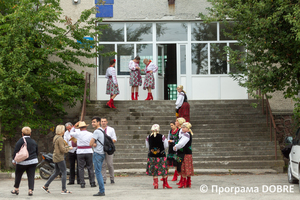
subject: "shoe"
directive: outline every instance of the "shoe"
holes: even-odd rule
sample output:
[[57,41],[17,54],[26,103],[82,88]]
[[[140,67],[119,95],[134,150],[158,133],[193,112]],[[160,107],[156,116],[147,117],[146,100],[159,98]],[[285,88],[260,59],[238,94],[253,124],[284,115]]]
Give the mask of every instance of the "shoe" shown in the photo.
[[29,191],[28,194],[28,196],[33,196],[33,191]]
[[135,99],[133,100],[138,100],[138,95],[139,97],[138,92],[135,92]]
[[176,184],[176,185],[180,185],[182,181],[182,180],[183,179],[181,175],[179,182],[177,183]]
[[135,100],[133,91],[131,94],[131,100]]
[[153,179],[154,183],[153,182],[154,188],[154,189],[158,189],[158,178]]
[[116,109],[115,105],[114,107],[114,102],[112,98],[112,103],[111,104],[112,108]]
[[168,177],[164,178],[163,179],[163,190],[166,186],[166,188],[171,189],[173,188],[171,187],[170,187],[167,181],[167,179]]
[[114,184],[115,183],[114,180],[111,180],[111,184]]
[[67,190],[66,188],[65,190],[60,193],[63,194],[72,194],[72,192]]
[[93,183],[92,182],[91,187],[96,187],[96,185],[97,184]]
[[19,190],[12,190],[11,193],[14,194],[19,195]]
[[175,170],[174,175],[172,181],[177,181],[177,177],[178,175],[177,170]]
[[150,100],[151,99],[151,95],[150,94],[152,93],[148,93],[147,98],[144,100]]
[[153,97],[151,92],[150,94],[150,99],[148,100],[153,100]]
[[102,182],[105,184],[106,184],[106,181]]
[[187,180],[186,187],[191,188],[191,177],[187,177]]
[[74,182],[70,182],[66,185],[74,185]]
[[105,196],[105,193],[97,192],[99,193],[97,193],[92,196]]
[[50,193],[50,190],[49,192],[48,187],[42,186],[41,189],[47,193]]
[[81,188],[85,188],[85,184],[81,184]]
[[187,184],[186,186],[187,182],[186,178],[183,178],[181,184],[177,187],[180,188],[184,188],[182,187],[186,188],[187,186]]
[[114,99],[110,99],[106,104],[108,107],[112,108],[112,100]]

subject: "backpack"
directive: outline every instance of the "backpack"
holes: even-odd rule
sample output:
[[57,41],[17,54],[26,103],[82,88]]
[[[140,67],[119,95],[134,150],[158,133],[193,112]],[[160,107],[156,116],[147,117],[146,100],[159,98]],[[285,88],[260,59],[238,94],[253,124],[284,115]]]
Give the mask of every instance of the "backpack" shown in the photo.
[[25,139],[23,136],[24,143],[20,149],[18,153],[16,153],[14,160],[18,163],[25,160],[29,157],[29,154],[27,148],[27,144]]
[[115,146],[113,141],[110,136],[109,136],[106,134],[105,133],[102,129],[98,128],[98,131],[99,129],[102,133],[103,131],[104,137],[104,144],[102,144],[97,138],[97,140],[103,147],[104,153],[105,151],[108,155],[112,155],[115,151]]

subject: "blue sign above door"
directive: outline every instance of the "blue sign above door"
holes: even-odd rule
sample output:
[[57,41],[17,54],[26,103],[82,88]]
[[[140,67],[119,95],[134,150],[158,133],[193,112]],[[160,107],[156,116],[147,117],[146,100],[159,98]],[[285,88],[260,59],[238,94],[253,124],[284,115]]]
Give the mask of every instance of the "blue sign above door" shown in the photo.
[[[105,18],[112,17],[113,17],[113,5],[110,4],[114,4],[114,0],[106,0],[104,5],[100,4],[102,5],[96,5],[98,13],[97,11],[96,16],[97,17]],[[97,4],[99,1],[100,0],[95,0],[95,4]]]

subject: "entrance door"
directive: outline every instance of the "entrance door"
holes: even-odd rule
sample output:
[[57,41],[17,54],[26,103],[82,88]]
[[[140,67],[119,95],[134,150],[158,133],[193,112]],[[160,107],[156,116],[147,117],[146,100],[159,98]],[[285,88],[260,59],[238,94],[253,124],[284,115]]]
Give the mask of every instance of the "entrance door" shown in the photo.
[[183,85],[184,88],[187,88],[183,90],[188,90],[187,85],[187,44],[177,44],[177,84],[179,85]]
[[164,46],[162,45],[157,45],[157,59],[158,73],[157,84],[155,84],[159,87],[155,88],[157,91],[157,100],[164,100]]

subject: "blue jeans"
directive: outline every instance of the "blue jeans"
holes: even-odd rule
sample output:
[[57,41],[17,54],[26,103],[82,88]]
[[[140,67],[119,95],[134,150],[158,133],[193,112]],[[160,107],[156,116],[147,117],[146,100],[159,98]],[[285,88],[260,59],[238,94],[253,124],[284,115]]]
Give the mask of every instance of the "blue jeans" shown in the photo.
[[99,154],[95,152],[94,152],[93,156],[93,160],[95,171],[95,173],[99,187],[99,191],[100,193],[104,193],[105,191],[103,179],[101,172],[102,168],[102,165],[105,158],[105,154]]

